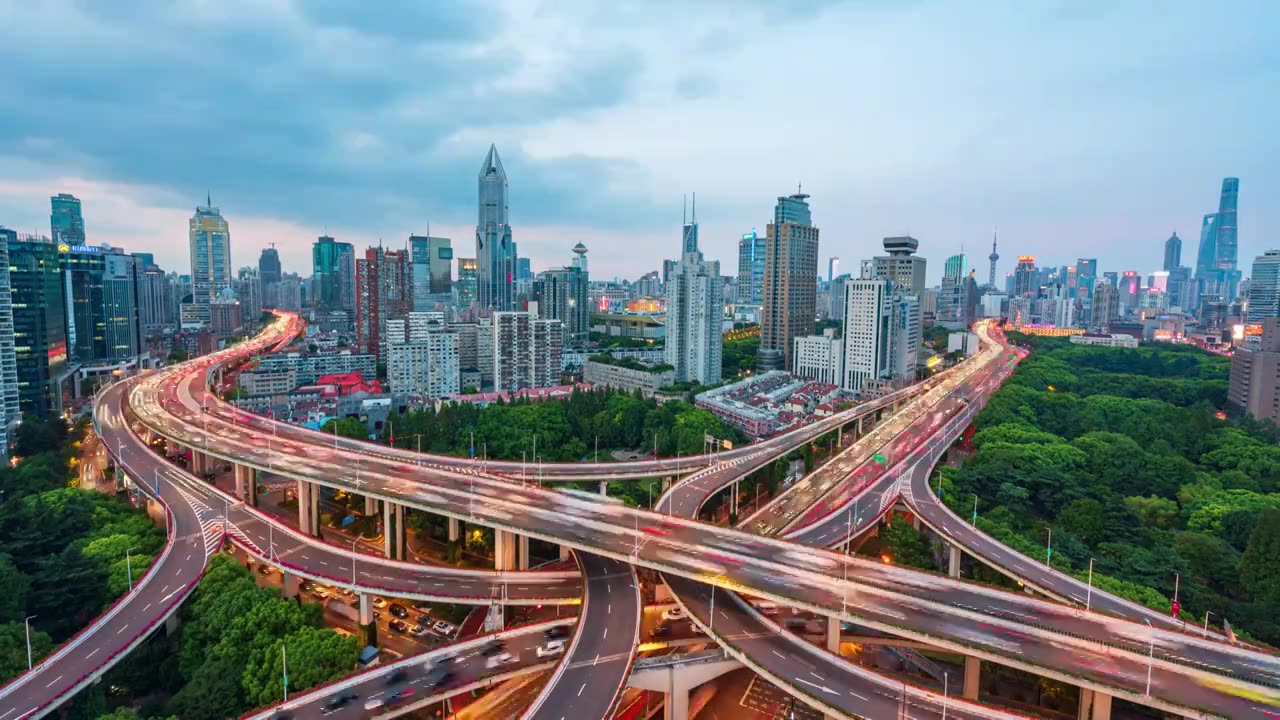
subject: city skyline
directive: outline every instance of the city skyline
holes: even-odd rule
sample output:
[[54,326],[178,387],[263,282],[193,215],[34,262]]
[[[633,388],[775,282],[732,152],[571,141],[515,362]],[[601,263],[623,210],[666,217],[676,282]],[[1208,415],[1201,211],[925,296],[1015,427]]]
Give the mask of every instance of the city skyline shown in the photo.
[[[829,235],[823,254],[871,258],[883,237],[911,234],[934,261],[931,285],[948,255],[984,251],[999,226],[1006,273],[1017,253],[1047,257],[1064,245],[1109,267],[1159,268],[1159,245],[1173,229],[1191,239],[1221,177],[1242,178],[1240,258],[1259,256],[1280,228],[1276,210],[1263,201],[1277,192],[1266,92],[1275,74],[1261,29],[1274,26],[1275,9],[1260,2],[1240,8],[1230,20],[1187,11],[1153,17],[1125,8],[1064,13],[962,9],[927,1],[902,10],[869,9],[837,3],[784,17],[763,3],[730,16],[723,7],[699,8],[696,18],[707,33],[679,54],[643,38],[662,31],[663,14],[620,22],[548,9],[531,19],[518,9],[500,5],[494,34],[479,32],[479,12],[445,8],[404,27],[440,27],[434,38],[362,20],[308,16],[305,10],[240,8],[225,15],[178,6],[157,18],[129,18],[130,28],[156,37],[190,29],[200,57],[175,48],[120,48],[112,21],[69,9],[70,18],[39,8],[7,9],[8,27],[23,27],[28,41],[50,34],[83,53],[110,45],[138,67],[156,69],[143,88],[127,85],[116,65],[20,52],[26,41],[3,49],[13,73],[14,113],[4,121],[10,141],[0,146],[0,221],[14,229],[48,231],[47,197],[65,191],[83,199],[91,240],[155,253],[161,266],[181,267],[173,242],[183,221],[210,190],[236,228],[235,266],[252,265],[260,248],[275,242],[286,268],[301,272],[313,238],[325,233],[363,248],[381,238],[392,248],[426,229],[459,242],[473,233],[475,158],[497,142],[515,190],[511,198],[521,251],[539,268],[553,266],[576,241],[600,250],[596,277],[631,276],[633,267],[658,267],[661,257],[648,257],[676,225],[683,188],[701,193],[701,245],[708,257],[730,262],[741,234],[766,223],[774,197],[803,181]],[[863,67],[862,55],[920,42],[936,49],[875,77],[857,74],[842,81],[858,92],[829,93],[827,72],[788,73],[784,80],[815,103],[800,124],[759,108],[779,78],[750,43],[731,48],[710,38],[730,30],[743,37],[764,29],[802,63],[820,49],[838,66]],[[268,91],[245,82],[236,62],[210,63],[201,57],[233,58],[243,40],[235,28],[247,21],[291,47],[318,36],[352,39],[336,52],[293,69],[284,53],[261,59],[270,75],[298,72],[296,81]],[[587,53],[578,40],[552,48],[516,29],[522,22],[615,40],[616,51]],[[155,91],[196,106],[244,93],[255,111],[229,107],[177,125]],[[333,87],[345,106],[357,99],[362,113],[332,112],[315,86]],[[1081,35],[1109,49],[1094,62],[1075,53]],[[445,77],[454,71],[458,79],[418,88],[404,86],[404,76]],[[69,121],[88,113],[121,120],[89,127]],[[962,30],[980,27],[991,49],[973,47]],[[916,107],[925,98],[948,113],[931,120]],[[56,93],[66,113],[34,112]],[[1232,108],[1232,133],[1218,132],[1223,107]],[[446,49],[422,61],[417,42]],[[680,132],[672,132],[671,106],[679,103]],[[781,154],[760,141],[772,137],[789,149]],[[84,93],[86,83],[120,92]],[[932,25],[961,31],[935,37]],[[854,42],[825,43],[836,32]],[[239,122],[220,122],[233,109]]]

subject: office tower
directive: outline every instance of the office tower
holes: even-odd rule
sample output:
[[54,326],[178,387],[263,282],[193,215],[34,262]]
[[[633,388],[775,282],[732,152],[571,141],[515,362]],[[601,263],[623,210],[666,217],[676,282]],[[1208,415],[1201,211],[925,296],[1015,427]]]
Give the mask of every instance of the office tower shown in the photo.
[[25,415],[43,417],[61,410],[61,395],[57,387],[57,379],[67,361],[67,332],[64,296],[58,249],[48,238],[20,240],[10,233],[8,240],[11,297],[16,371],[20,411]]
[[479,300],[478,288],[479,276],[479,264],[475,258],[458,258],[457,304],[460,309],[466,309]]
[[831,282],[836,276],[840,261],[840,258],[836,256],[832,256],[829,260],[828,267],[828,282]]
[[508,180],[495,146],[491,145],[478,179],[479,212],[476,234],[476,249],[478,292],[478,301],[481,307],[499,310],[511,310],[515,308],[515,274],[517,270],[516,252],[508,219]]
[[1269,317],[1261,320],[1262,328],[1261,338],[1238,345],[1232,355],[1228,386],[1228,403],[1238,411],[1246,413],[1259,420],[1280,421],[1280,319]]
[[738,247],[738,277],[735,300],[737,304],[759,307],[763,304],[764,292],[765,256],[765,247],[766,239],[753,229],[751,232],[742,234]]
[[1138,307],[1139,301],[1140,279],[1135,271],[1124,271],[1119,279],[1118,289],[1119,293],[1119,308],[1122,315],[1129,313]]
[[892,319],[892,283],[884,280],[860,279],[850,281],[845,285],[844,347],[843,375],[841,387],[855,393],[859,393],[889,373],[891,367]]
[[1013,296],[1035,296],[1038,292],[1040,284],[1037,277],[1037,270],[1035,265],[1036,257],[1030,255],[1018,256],[1018,262],[1015,268],[1014,277]]
[[706,262],[697,246],[697,222],[695,217],[685,219],[682,226],[682,256],[671,271],[665,287],[667,301],[666,320],[665,361],[675,368],[676,382],[716,383],[721,379],[723,296],[723,285],[719,276],[718,263]]
[[563,323],[565,347],[584,348],[588,345],[590,326],[590,304],[588,295],[589,275],[584,268],[587,248],[579,242],[572,250],[575,255],[572,265],[548,270],[541,274],[541,291],[538,297],[538,315],[543,318],[559,320]]
[[387,250],[380,246],[367,248],[365,257],[356,261],[356,299],[355,318],[357,346],[362,353],[382,353],[381,333],[386,322],[393,319],[404,319],[413,308],[413,293],[412,268],[407,251]]
[[443,313],[427,312],[410,312],[407,319],[388,320],[386,326],[386,347],[388,381],[392,394],[410,393],[432,398],[439,398],[460,392],[460,375],[457,333],[450,331],[443,322]]
[[1091,295],[1093,286],[1096,282],[1098,278],[1096,258],[1079,258],[1076,264],[1076,288],[1086,288],[1086,292]]
[[450,238],[411,235],[409,240],[412,257],[413,291],[414,295],[413,300],[414,309],[420,311],[434,310],[437,303],[443,302],[447,304],[452,302],[452,251]]
[[273,244],[261,251],[258,263],[258,274],[260,279],[264,286],[273,283],[279,282],[282,274],[279,254]]
[[1270,250],[1254,259],[1250,277],[1248,296],[1247,322],[1259,323],[1268,318],[1280,317],[1280,250]]
[[159,334],[166,328],[172,327],[176,322],[176,304],[173,302],[169,276],[153,262],[145,262],[144,254],[134,253],[142,267],[138,291],[139,303],[139,318],[143,333],[147,335]]
[[820,335],[803,336],[795,338],[794,359],[795,368],[794,374],[802,378],[809,379],[833,385],[839,385],[842,381],[842,365],[844,353],[844,341],[834,329],[828,328]]
[[1226,177],[1223,181],[1218,212],[1204,215],[1198,252],[1195,277],[1201,283],[1201,293],[1220,295],[1229,300],[1234,298],[1241,275],[1237,267],[1237,212],[1239,179]]
[[517,280],[530,280],[534,277],[531,267],[531,259],[526,257],[517,257],[516,262],[517,266],[516,277]]
[[674,260],[664,259],[662,269],[662,282],[664,286],[669,282],[670,277],[673,272],[678,261]]
[[826,295],[826,301],[828,308],[826,319],[843,322],[844,313],[845,284],[852,278],[849,274],[842,274],[833,279],[827,286]]
[[243,267],[238,270],[236,279],[233,284],[235,298],[240,302],[243,319],[246,324],[257,323],[264,306],[264,290],[262,281],[258,270],[250,267]]
[[944,272],[940,286],[937,311],[938,319],[946,321],[958,321],[962,319],[962,280],[965,274],[966,257],[961,254],[949,257],[944,264]]
[[765,273],[761,341],[761,350],[776,350],[782,352],[784,368],[790,369],[794,337],[813,334],[816,306],[817,267],[819,231],[812,223],[807,193],[798,192],[792,195],[778,198],[773,220],[767,227]]
[[21,413],[19,405],[17,367],[14,331],[12,292],[10,278],[9,243],[17,241],[15,232],[0,226],[0,460],[7,460],[13,432],[21,420]]
[[281,310],[295,312],[300,312],[304,306],[301,278],[296,273],[283,274],[276,287],[275,307]]
[[1094,331],[1107,332],[1111,322],[1119,317],[1119,288],[1111,283],[1100,283],[1095,288],[1091,309],[1090,326]]
[[1119,273],[1113,271],[1102,272],[1103,281],[1115,287],[1119,288]]
[[[894,292],[891,299],[890,342],[890,353],[887,369],[890,377],[895,380],[904,381],[913,380],[916,372],[917,354],[921,344],[923,321],[919,295],[898,292]],[[976,282],[971,275],[965,279],[965,284],[976,288]],[[968,310],[969,315],[974,311]]]
[[501,392],[514,392],[521,389],[551,386],[559,383],[562,366],[563,340],[563,327],[559,320],[536,319],[528,312],[499,311],[492,315],[492,355],[494,390]]
[[1191,268],[1180,266],[1169,271],[1168,283],[1169,301],[1170,306],[1185,309],[1189,308],[1187,302],[1192,294],[1189,286],[1193,284]]
[[190,320],[204,324],[209,322],[208,306],[223,290],[230,287],[232,276],[230,242],[228,222],[221,216],[219,209],[211,205],[211,200],[207,199],[207,206],[198,206],[189,223],[189,245],[192,285],[192,307]]
[[81,201],[72,195],[64,193],[51,197],[51,232],[53,245],[81,246],[85,244],[85,232],[82,212]]
[[[900,288],[905,292],[917,295],[925,289],[927,264],[926,259],[914,254],[918,248],[918,240],[909,236],[883,238],[883,245],[888,256],[876,256],[871,260],[870,279],[888,280],[894,283],[895,288]],[[839,304],[843,304],[842,294],[839,298]]]
[[1182,242],[1175,231],[1166,241],[1164,245],[1164,252],[1163,269],[1170,272],[1181,266]]
[[325,235],[319,237],[313,245],[313,291],[310,303],[317,315],[338,312],[353,313],[355,302],[355,254],[353,244],[345,242],[337,242],[333,237]]
[[993,239],[992,250],[988,258],[989,262],[989,277],[988,284],[991,288],[995,288],[997,263],[999,259],[999,255],[997,251],[997,234],[993,232]]
[[66,308],[67,353],[75,361],[87,364],[122,361],[136,356],[142,348],[138,289],[141,282],[140,260],[120,250],[81,245],[60,245],[59,257]]

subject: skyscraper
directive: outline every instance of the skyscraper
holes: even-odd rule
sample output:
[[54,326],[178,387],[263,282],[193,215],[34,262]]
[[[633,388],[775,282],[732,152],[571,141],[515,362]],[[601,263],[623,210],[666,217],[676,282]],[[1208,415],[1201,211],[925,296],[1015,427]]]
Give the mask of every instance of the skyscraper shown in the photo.
[[478,300],[480,306],[501,310],[513,310],[515,306],[515,274],[517,270],[516,251],[508,218],[508,180],[495,146],[491,146],[478,176],[478,194],[479,200],[476,245]]
[[211,200],[207,199],[207,206],[198,206],[189,223],[189,246],[193,304],[192,317],[205,324],[209,322],[209,304],[225,289],[231,286],[232,275],[229,227],[218,208],[211,205]]
[[319,237],[313,245],[313,281],[312,304],[318,314],[339,311],[353,312],[354,308],[354,249],[351,243],[337,242],[333,237],[325,235]]
[[[926,279],[927,260],[914,254],[918,248],[918,240],[909,236],[887,237],[883,239],[883,246],[888,255],[873,257],[871,264],[871,278],[894,282],[895,288],[907,293],[917,295],[924,290]],[[843,294],[833,301],[843,305]]]
[[860,279],[848,281],[845,286],[844,347],[843,377],[840,387],[855,393],[861,393],[867,385],[885,376],[891,371],[892,317],[892,283],[884,280]]
[[966,264],[966,257],[962,254],[950,256],[944,264],[944,272],[940,287],[938,302],[937,315],[940,320],[957,321],[962,319],[963,313],[962,309],[964,290],[962,280],[965,276]]
[[828,269],[828,282],[831,282],[837,275],[840,262],[840,258],[837,256],[833,256],[829,258]]
[[141,350],[141,333],[138,294],[141,271],[140,260],[119,250],[80,245],[67,246],[59,245],[59,263],[63,278],[63,290],[67,306],[66,317],[67,344],[69,356],[82,363],[116,362],[136,356]]
[[1175,231],[1166,241],[1164,245],[1164,251],[1163,270],[1171,272],[1180,266],[1181,262],[1182,246],[1182,241]]
[[478,302],[478,261],[474,258],[458,258],[457,303],[460,309],[469,309],[472,303]]
[[1268,318],[1280,317],[1280,250],[1270,250],[1255,258],[1250,277],[1248,297],[1247,321],[1251,323],[1259,323]]
[[264,285],[279,282],[281,278],[281,264],[278,251],[271,245],[261,251],[258,264],[259,276]]
[[759,235],[754,228],[751,232],[742,234],[738,247],[738,272],[736,304],[759,307],[763,304],[765,265],[765,237]]
[[767,227],[765,261],[764,300],[760,350],[782,352],[784,368],[790,369],[795,337],[813,334],[816,309],[817,268],[819,231],[812,223],[807,193],[798,192],[792,195],[778,198],[773,220]]
[[574,262],[567,266],[552,269],[540,274],[541,293],[539,297],[538,312],[541,318],[560,320],[563,325],[565,347],[585,348],[588,342],[590,327],[589,321],[590,307],[588,296],[589,276],[584,268],[587,248],[579,242],[573,249],[575,255]]
[[67,361],[67,332],[64,296],[57,246],[46,239],[17,240],[15,235],[10,235],[8,243],[16,369],[20,410],[25,415],[43,417],[61,408],[61,396],[57,389],[57,378]]
[[703,384],[718,382],[721,377],[722,344],[721,321],[723,314],[723,284],[719,276],[718,263],[706,262],[697,246],[697,217],[685,219],[682,228],[682,256],[671,271],[666,286],[666,324],[665,361],[675,368],[677,382],[695,382]]
[[1220,295],[1229,301],[1234,299],[1240,279],[1240,273],[1237,267],[1238,254],[1237,243],[1237,212],[1239,179],[1227,177],[1223,180],[1218,211],[1204,216],[1202,226],[1200,242],[1197,255],[1196,278],[1201,284],[1201,293],[1207,295]]
[[1018,261],[1014,273],[1014,296],[1035,296],[1039,289],[1039,283],[1037,279],[1036,258],[1030,255],[1018,256]]
[[379,354],[380,358],[384,357],[384,350],[381,338],[383,328],[388,320],[406,318],[413,309],[413,289],[412,270],[408,251],[387,250],[380,246],[367,248],[365,257],[356,261],[356,306],[355,313],[357,344],[361,352]]
[[557,384],[562,370],[563,342],[563,327],[559,320],[535,319],[530,313],[501,311],[493,313],[492,328],[492,356],[494,389],[499,392],[513,392],[526,388],[546,387]]
[[85,244],[85,232],[82,212],[81,201],[74,196],[66,193],[60,193],[51,198],[51,234],[54,245],[63,245],[76,246]]
[[21,419],[19,400],[12,297],[10,278],[9,244],[16,241],[16,233],[0,226],[0,460],[7,460],[12,433]]
[[[176,322],[175,306],[171,297],[170,278],[164,271],[153,263],[143,263],[138,292],[139,300],[139,317],[144,334],[158,334],[167,327],[172,327]],[[141,263],[143,259],[139,253],[134,253]]]
[[411,235],[409,240],[412,256],[412,267],[414,294],[413,302],[415,311],[433,311],[437,302],[452,302],[452,268],[453,254],[450,238]]
[[992,251],[988,258],[990,263],[989,270],[989,279],[988,284],[990,288],[995,288],[997,263],[999,259],[999,255],[997,251],[997,234],[993,232],[993,238]]

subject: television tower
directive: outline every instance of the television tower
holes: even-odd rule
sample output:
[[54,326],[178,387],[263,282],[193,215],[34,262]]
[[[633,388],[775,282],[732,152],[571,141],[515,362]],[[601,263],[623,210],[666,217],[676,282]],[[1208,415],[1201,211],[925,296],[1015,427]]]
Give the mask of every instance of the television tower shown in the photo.
[[999,256],[997,250],[997,233],[993,231],[993,242],[991,254],[989,256],[990,265],[989,268],[989,286],[995,288],[996,271],[996,267]]

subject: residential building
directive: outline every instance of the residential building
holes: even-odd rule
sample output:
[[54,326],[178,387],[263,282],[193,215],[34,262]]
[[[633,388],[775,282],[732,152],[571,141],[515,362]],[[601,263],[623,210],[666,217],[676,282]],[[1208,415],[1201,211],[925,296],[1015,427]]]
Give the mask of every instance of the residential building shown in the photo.
[[210,319],[210,328],[217,337],[226,337],[240,334],[244,328],[244,319],[243,308],[239,300],[229,291],[216,299],[209,305]]
[[834,329],[825,329],[821,335],[809,335],[795,338],[794,358],[795,368],[794,374],[800,377],[839,386],[842,380],[842,363],[844,359],[844,341]]
[[443,313],[427,312],[411,312],[406,319],[388,320],[386,324],[386,343],[387,373],[390,391],[394,394],[407,393],[433,398],[440,398],[460,392],[460,372],[457,333],[450,331],[444,323]]
[[892,283],[885,280],[860,279],[850,281],[846,284],[843,376],[840,385],[843,389],[856,393],[862,392],[868,385],[886,376],[891,370],[892,316]]
[[1067,339],[1074,344],[1107,347],[1130,348],[1137,348],[1139,344],[1138,338],[1125,334],[1100,334],[1086,333],[1071,336]]
[[1254,260],[1250,277],[1246,322],[1259,323],[1267,318],[1280,317],[1280,250],[1269,250]]
[[247,324],[253,324],[257,322],[262,312],[264,305],[264,289],[258,269],[249,267],[239,268],[236,279],[233,284],[235,298],[240,302],[243,321]]
[[539,291],[535,293],[539,318],[560,320],[564,327],[565,347],[584,348],[588,345],[590,330],[589,276],[585,268],[587,248],[579,242],[573,249],[575,256],[572,265],[548,270],[539,275]]
[[60,411],[62,406],[58,382],[68,360],[66,310],[58,247],[47,238],[20,239],[11,231],[7,232],[16,374],[20,410],[26,416],[43,417]]
[[387,250],[380,246],[367,248],[365,257],[356,261],[356,345],[361,352],[380,353],[382,349],[381,333],[387,321],[393,319],[404,319],[413,308],[413,291],[412,268],[407,251]]
[[758,234],[754,228],[751,232],[742,234],[738,247],[738,266],[736,295],[735,300],[736,304],[758,307],[762,306],[764,299],[764,287],[766,238]]
[[301,279],[298,275],[290,273],[283,276],[276,287],[274,308],[286,311],[300,312],[304,305]]
[[630,360],[617,360],[605,355],[596,355],[590,357],[583,365],[583,380],[594,385],[622,389],[628,391],[640,390],[645,396],[650,396],[660,389],[675,383],[675,369],[665,363],[653,364]]
[[[148,263],[143,266],[138,290],[139,304],[139,318],[143,333],[147,335],[158,334],[167,328],[172,328],[176,323],[176,305],[173,301],[169,275],[153,263]],[[134,257],[139,257],[139,253],[134,253]]]
[[1109,283],[1100,283],[1095,288],[1092,303],[1092,310],[1089,328],[1098,330],[1105,333],[1112,322],[1120,316],[1119,292],[1117,287]]
[[778,198],[773,221],[767,228],[766,237],[764,299],[760,349],[782,351],[784,368],[791,369],[794,337],[813,334],[816,310],[817,266],[819,231],[812,223],[807,193],[798,192],[792,195]]
[[239,388],[246,394],[252,396],[285,394],[306,383],[299,383],[297,370],[292,368],[286,368],[277,370],[264,370],[244,371],[238,374]]
[[526,388],[546,387],[559,384],[562,366],[563,326],[559,320],[536,319],[528,312],[501,311],[493,313],[493,328],[492,354],[494,389],[498,392],[512,392]]
[[211,206],[211,200],[207,200],[207,206],[198,206],[189,223],[189,244],[192,290],[192,305],[190,319],[202,324],[210,322],[208,306],[223,290],[231,287],[232,276],[229,226],[217,207]]
[[11,241],[16,243],[16,233],[0,226],[0,461],[8,460],[10,444],[13,440],[13,432],[21,419],[18,382],[12,290],[10,276],[9,246]]
[[716,263],[705,261],[697,245],[697,215],[682,224],[682,256],[673,269],[666,285],[667,300],[665,353],[666,363],[674,367],[676,382],[716,383],[721,377],[722,341],[721,320],[723,316],[723,288]]
[[258,371],[294,370],[298,384],[305,385],[314,384],[319,376],[336,374],[359,373],[362,377],[371,378],[376,377],[377,367],[377,356],[373,354],[353,353],[347,349],[339,352],[305,353],[292,352],[262,355],[258,359]]
[[476,233],[477,297],[480,307],[503,311],[515,309],[515,277],[517,270],[517,253],[508,218],[508,179],[495,146],[491,146],[478,176],[478,219]]
[[86,240],[81,201],[73,195],[65,193],[60,193],[51,198],[51,213],[50,222],[53,245],[81,246],[86,244]]
[[[873,279],[888,280],[893,282],[895,286],[911,294],[919,295],[925,288],[927,263],[925,258],[914,255],[918,248],[918,240],[909,236],[883,238],[883,245],[887,255],[873,257],[869,277]],[[843,294],[837,296],[843,305]]]
[[1259,420],[1269,419],[1280,423],[1280,318],[1270,317],[1262,320],[1262,335],[1256,340],[1247,342],[1237,347],[1232,356],[1228,388],[1228,404],[1237,412],[1246,413]]

